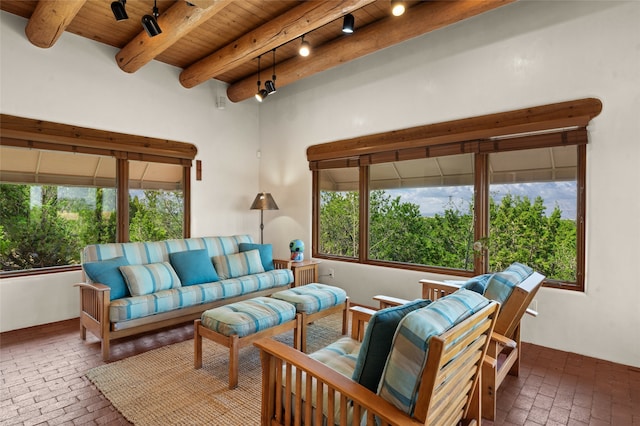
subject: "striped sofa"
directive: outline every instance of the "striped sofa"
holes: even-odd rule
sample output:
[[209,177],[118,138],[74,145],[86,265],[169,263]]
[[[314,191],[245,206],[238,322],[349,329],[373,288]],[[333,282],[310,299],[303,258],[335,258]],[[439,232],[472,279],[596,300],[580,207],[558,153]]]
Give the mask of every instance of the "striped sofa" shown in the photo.
[[82,253],[84,282],[76,284],[80,289],[80,305],[81,339],[86,339],[87,329],[101,340],[103,359],[109,360],[109,342],[114,339],[194,320],[206,310],[229,303],[259,296],[266,296],[290,286],[293,282],[293,275],[288,260],[265,259],[262,245],[254,244],[251,235],[208,237],[145,242],[98,244],[85,247]]

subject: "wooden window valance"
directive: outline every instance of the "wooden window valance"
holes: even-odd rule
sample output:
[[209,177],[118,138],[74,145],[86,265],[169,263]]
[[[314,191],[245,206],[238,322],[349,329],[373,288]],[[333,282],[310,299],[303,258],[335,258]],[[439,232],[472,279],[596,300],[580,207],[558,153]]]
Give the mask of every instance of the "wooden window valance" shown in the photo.
[[3,145],[27,148],[48,149],[89,154],[110,156],[122,159],[180,164],[189,168],[198,151],[195,145],[188,143],[126,134],[38,120],[1,114],[0,119],[0,128]]
[[487,153],[555,146],[587,144],[586,127],[591,119],[598,115],[603,107],[601,101],[594,98],[577,100],[433,124],[354,138],[311,146],[307,149],[307,157],[311,170],[347,167],[357,167],[362,165],[468,153]]

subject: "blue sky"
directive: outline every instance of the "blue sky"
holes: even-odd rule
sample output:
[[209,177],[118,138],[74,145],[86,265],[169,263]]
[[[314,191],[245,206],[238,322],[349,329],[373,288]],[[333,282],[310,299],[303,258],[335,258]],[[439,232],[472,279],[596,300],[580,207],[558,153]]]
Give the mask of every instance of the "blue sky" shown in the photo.
[[[562,218],[576,220],[576,181],[570,181],[566,182],[527,183],[491,185],[490,191],[497,203],[506,195],[510,193],[514,196],[527,197],[532,201],[539,195],[543,198],[547,216],[551,214],[556,205],[562,210]],[[462,211],[466,211],[473,197],[473,186],[444,186],[442,187],[420,188],[413,188],[393,190],[387,189],[386,191],[393,196],[400,195],[404,201],[419,205],[421,214],[429,217],[443,213],[446,207],[452,203]]]

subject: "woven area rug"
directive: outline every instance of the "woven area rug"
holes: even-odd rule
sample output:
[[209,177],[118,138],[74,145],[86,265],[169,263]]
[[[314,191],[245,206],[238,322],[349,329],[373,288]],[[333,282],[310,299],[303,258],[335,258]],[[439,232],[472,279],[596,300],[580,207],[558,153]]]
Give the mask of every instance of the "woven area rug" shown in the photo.
[[[89,370],[86,375],[125,418],[137,425],[258,425],[260,421],[261,391],[261,368],[258,349],[251,345],[239,350],[239,384],[236,389],[228,390],[228,349],[205,338],[203,342],[203,368],[195,370],[193,366],[193,340],[174,344]],[[308,351],[313,351],[340,338],[341,314],[335,314],[317,321],[308,328]],[[291,346],[292,333],[288,332],[275,338]]]

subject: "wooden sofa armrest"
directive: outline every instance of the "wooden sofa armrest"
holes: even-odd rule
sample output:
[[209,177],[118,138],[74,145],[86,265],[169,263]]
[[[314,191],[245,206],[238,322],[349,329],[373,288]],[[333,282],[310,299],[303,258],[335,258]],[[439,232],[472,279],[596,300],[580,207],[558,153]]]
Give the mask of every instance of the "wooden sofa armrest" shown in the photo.
[[442,297],[455,292],[460,289],[460,286],[452,283],[446,283],[441,281],[426,279],[422,279],[418,281],[422,287],[422,299],[428,299],[434,301]]
[[90,283],[80,282],[82,283],[77,283],[73,286],[78,287],[92,291],[98,292],[102,292],[109,291],[110,293],[110,287],[106,285],[99,283]]
[[409,300],[383,295],[377,295],[372,298],[379,302],[380,309],[396,306],[403,305],[409,302]]
[[[367,424],[375,424],[373,416],[379,416],[385,424],[404,425],[416,425],[420,424],[388,402],[366,388],[307,355],[273,339],[265,338],[254,343],[260,350],[262,366],[262,425],[272,425],[275,418],[277,424],[294,424],[290,421],[298,414],[306,425],[312,423],[311,418],[315,415],[315,424],[322,424],[322,410],[317,410],[313,413],[301,399],[305,391],[310,394],[312,385],[326,389],[326,393],[318,390],[315,402],[315,407],[332,406],[335,397],[336,405],[340,406],[339,419],[334,419],[334,410],[327,410],[327,424],[347,424],[348,407],[352,407],[354,419],[367,411]],[[306,389],[295,380],[306,374]]]
[[275,269],[291,269],[291,265],[292,261],[287,259],[275,259],[274,257],[273,261]]
[[80,335],[82,340],[86,340],[86,331],[88,330],[101,339],[101,343],[103,359],[107,360],[109,357],[109,333],[110,329],[109,312],[111,287],[100,283],[83,283],[73,285],[79,288],[80,298]]

